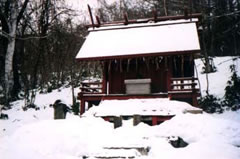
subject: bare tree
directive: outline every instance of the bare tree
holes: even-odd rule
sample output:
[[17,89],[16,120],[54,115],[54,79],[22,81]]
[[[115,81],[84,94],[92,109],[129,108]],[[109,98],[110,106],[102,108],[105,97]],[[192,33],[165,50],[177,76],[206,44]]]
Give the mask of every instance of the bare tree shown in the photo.
[[0,18],[2,26],[2,35],[7,38],[8,42],[7,45],[7,49],[5,57],[5,72],[4,76],[5,92],[6,103],[8,103],[11,97],[11,93],[13,86],[14,82],[13,75],[13,59],[15,48],[16,37],[17,27],[19,23],[19,22],[23,16],[23,14],[27,7],[29,0],[25,0],[22,2],[16,1],[6,0],[1,2]]

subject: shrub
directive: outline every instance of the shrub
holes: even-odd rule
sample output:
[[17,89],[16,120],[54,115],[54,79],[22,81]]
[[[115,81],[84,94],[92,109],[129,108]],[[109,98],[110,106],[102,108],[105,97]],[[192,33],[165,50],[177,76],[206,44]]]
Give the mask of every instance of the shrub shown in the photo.
[[223,111],[223,109],[221,104],[220,99],[219,99],[213,95],[209,95],[209,93],[207,96],[203,97],[201,97],[199,101],[198,101],[200,105],[203,110],[204,111],[208,113],[222,113]]
[[234,111],[240,109],[240,78],[237,74],[237,72],[235,66],[236,65],[232,65],[231,64],[230,69],[232,73],[231,79],[227,82],[227,85],[225,89],[225,94],[223,104],[228,108]]

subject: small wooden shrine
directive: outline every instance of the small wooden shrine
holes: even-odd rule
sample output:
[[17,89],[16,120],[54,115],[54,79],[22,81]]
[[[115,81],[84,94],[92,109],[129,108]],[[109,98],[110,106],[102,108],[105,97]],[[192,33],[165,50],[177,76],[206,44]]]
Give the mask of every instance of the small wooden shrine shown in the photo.
[[154,17],[149,19],[135,20],[129,20],[125,15],[125,20],[121,22],[105,23],[103,25],[97,17],[97,24],[89,25],[89,34],[86,39],[76,58],[79,62],[84,61],[100,61],[103,73],[101,82],[82,82],[81,91],[78,95],[78,99],[81,101],[80,114],[84,113],[86,108],[85,103],[88,102],[88,107],[98,103],[102,100],[111,100],[115,99],[119,100],[135,98],[168,98],[176,100],[185,101],[197,107],[197,98],[200,94],[198,83],[198,79],[195,75],[194,59],[200,52],[200,47],[198,33],[198,21],[201,16],[200,14],[185,15],[179,16]]

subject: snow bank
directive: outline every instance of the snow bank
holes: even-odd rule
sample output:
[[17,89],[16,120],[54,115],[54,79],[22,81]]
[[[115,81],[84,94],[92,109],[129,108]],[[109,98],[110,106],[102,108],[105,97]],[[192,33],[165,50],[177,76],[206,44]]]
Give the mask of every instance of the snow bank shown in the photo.
[[[40,108],[39,112],[34,109],[28,109],[27,111],[23,111],[22,108],[24,105],[24,101],[22,100],[17,101],[12,103],[12,109],[2,112],[8,114],[9,118],[9,120],[0,120],[0,136],[10,135],[23,125],[33,123],[44,120],[52,120],[53,118],[53,108],[50,108],[49,105],[54,103],[57,99],[60,99],[69,106],[72,102],[72,95],[71,88],[63,88],[59,90],[55,90],[50,93],[46,94],[42,94],[38,93],[37,92],[35,104]],[[73,115],[68,113],[66,118],[73,116]],[[78,89],[77,87],[75,93],[77,93]]]
[[107,116],[119,116],[123,115],[127,116],[130,115],[130,116],[139,114],[140,115],[162,115],[164,116],[169,115],[173,115],[185,113],[188,110],[201,110],[201,109],[193,107],[189,104],[185,102],[174,101],[167,98],[164,98],[160,99],[139,99],[119,100],[107,100],[103,101],[97,106],[93,107],[83,115]]
[[[113,153],[128,155],[125,150],[120,150],[112,152],[106,151],[105,147],[150,147],[150,151],[148,155],[143,158],[160,158],[169,159],[178,157],[187,159],[198,158],[210,159],[214,158],[227,159],[225,158],[238,159],[240,156],[240,152],[238,147],[240,144],[240,124],[227,119],[222,119],[213,117],[207,114],[196,115],[188,114],[184,115],[178,115],[172,119],[160,125],[152,127],[142,123],[137,126],[132,126],[131,121],[124,121],[123,127],[117,129],[113,129],[113,125],[100,118],[91,117],[81,118],[76,117],[65,120],[48,120],[25,125],[16,131],[13,135],[2,138],[0,149],[1,158],[8,159],[22,158],[27,159],[37,159],[44,158],[48,159],[55,158],[65,159],[80,158],[83,156],[91,156],[91,157],[104,155],[107,156],[117,155]],[[168,142],[168,136],[179,136],[189,143],[188,147],[178,149],[171,146]],[[138,158],[137,152],[131,152],[136,154]]]
[[112,130],[112,125],[103,121],[102,119],[92,118],[73,118],[68,120],[48,120],[26,125],[17,130],[10,138],[4,138],[0,150],[1,158],[8,159],[22,158],[26,159],[39,158],[55,158],[55,155],[59,155],[63,157],[60,158],[66,158],[63,156],[72,156],[79,157],[83,155],[88,155],[88,152],[92,152],[97,151],[96,149],[101,146],[98,144],[104,143],[104,139],[111,134]]

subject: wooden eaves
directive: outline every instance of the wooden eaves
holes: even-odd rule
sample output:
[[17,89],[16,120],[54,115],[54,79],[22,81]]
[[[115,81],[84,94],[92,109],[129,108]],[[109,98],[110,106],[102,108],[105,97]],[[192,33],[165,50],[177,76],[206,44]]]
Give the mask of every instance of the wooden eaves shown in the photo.
[[182,55],[190,55],[190,54],[194,55],[198,55],[200,52],[200,50],[190,50],[186,51],[182,51],[168,52],[151,53],[139,54],[126,55],[122,56],[123,55],[113,56],[102,56],[86,58],[81,58],[75,59],[78,61],[98,61],[107,60],[124,59],[138,58],[143,57],[150,57],[165,56]]

